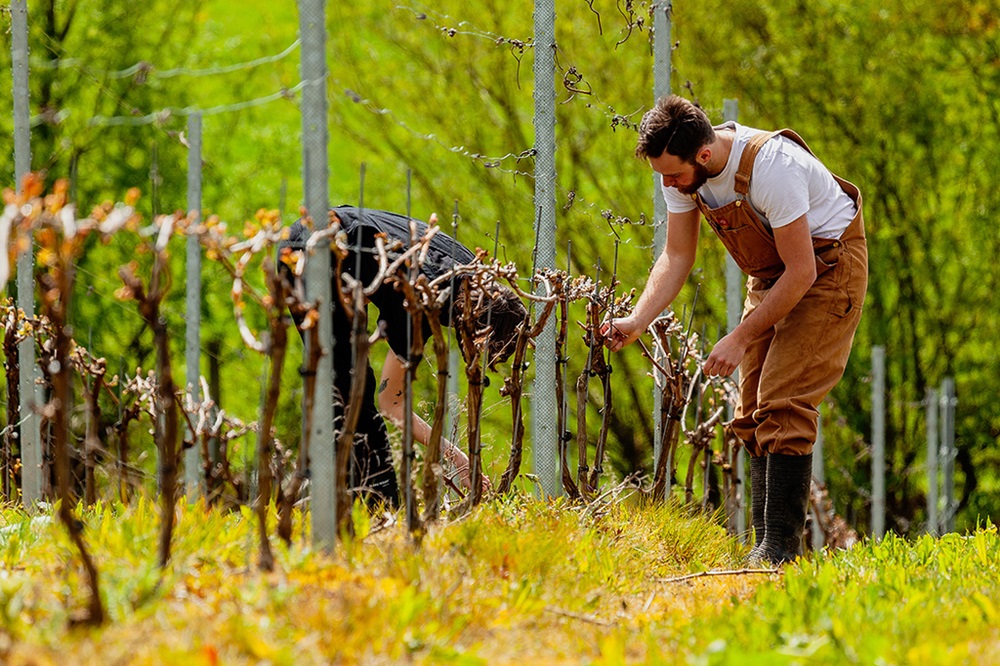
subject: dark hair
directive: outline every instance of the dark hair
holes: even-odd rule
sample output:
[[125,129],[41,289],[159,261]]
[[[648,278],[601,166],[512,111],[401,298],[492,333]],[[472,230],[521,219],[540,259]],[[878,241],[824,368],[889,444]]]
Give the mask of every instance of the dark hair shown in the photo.
[[527,319],[527,311],[521,299],[510,289],[506,287],[498,287],[491,300],[487,311],[480,316],[476,327],[484,330],[489,323],[488,351],[489,355],[488,366],[491,370],[495,369],[496,364],[504,362],[514,351],[518,327]]
[[[481,349],[486,345],[488,356],[487,367],[494,371],[496,365],[506,360],[514,351],[518,327],[527,320],[528,313],[523,303],[513,290],[506,287],[497,285],[492,288],[492,292],[481,304],[476,313],[474,344]],[[453,325],[458,320],[464,319],[462,308],[465,299],[462,295],[465,289],[463,284],[453,310]],[[464,327],[456,325],[456,330],[461,331]],[[460,345],[463,351],[464,357],[464,347]]]
[[694,163],[698,150],[713,141],[715,136],[714,128],[703,110],[690,101],[675,95],[659,98],[654,107],[645,113],[639,125],[639,135],[635,155],[641,158],[658,158],[666,152],[690,163]]

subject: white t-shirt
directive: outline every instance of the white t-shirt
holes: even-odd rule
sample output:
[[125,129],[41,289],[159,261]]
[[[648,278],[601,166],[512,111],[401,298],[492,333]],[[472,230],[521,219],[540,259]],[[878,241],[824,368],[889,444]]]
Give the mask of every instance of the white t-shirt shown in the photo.
[[[850,224],[856,212],[854,202],[839,186],[828,169],[816,158],[792,140],[779,135],[766,142],[756,156],[748,196],[751,204],[766,226],[779,229],[805,214],[812,237],[838,239]],[[736,135],[726,166],[720,174],[710,179],[699,189],[699,193],[710,208],[718,208],[736,200],[735,180],[743,150],[752,136],[762,131],[729,122],[715,129],[735,129]],[[663,187],[663,195],[670,213],[681,213],[695,209],[696,205],[691,196],[683,194],[673,187]]]

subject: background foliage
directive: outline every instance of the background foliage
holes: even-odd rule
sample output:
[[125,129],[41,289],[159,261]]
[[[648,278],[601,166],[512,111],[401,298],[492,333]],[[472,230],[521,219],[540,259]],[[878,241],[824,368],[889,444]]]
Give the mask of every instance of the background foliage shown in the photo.
[[[865,196],[872,274],[865,315],[846,378],[832,394],[826,416],[828,478],[837,508],[862,530],[868,523],[870,400],[869,357],[872,344],[886,345],[889,371],[888,492],[890,527],[908,533],[924,527],[924,391],[952,375],[957,383],[961,528],[998,513],[998,386],[997,220],[1000,198],[993,181],[1000,144],[1000,6],[997,1],[920,3],[908,0],[709,2],[674,4],[674,90],[696,98],[715,120],[721,120],[722,98],[739,99],[741,123],[763,128],[794,127],[834,171],[859,184]],[[205,208],[237,224],[261,207],[278,208],[291,222],[302,199],[297,49],[271,63],[220,69],[285,52],[297,37],[295,3],[157,0],[137,4],[102,0],[48,0],[30,3],[33,167],[72,179],[84,207],[140,185],[147,213],[185,207],[185,108],[204,110]],[[360,165],[366,164],[365,206],[405,210],[407,169],[413,172],[412,214],[448,216],[457,201],[461,216],[460,241],[490,248],[497,219],[503,255],[529,268],[533,244],[532,84],[530,1],[399,5],[376,0],[366,3],[329,3],[331,204],[360,200]],[[649,3],[595,1],[558,4],[558,260],[562,266],[571,240],[573,271],[591,274],[599,257],[605,269],[613,262],[613,241],[620,238],[619,273],[626,288],[641,285],[651,257],[652,180],[647,167],[632,158],[633,124],[652,101]],[[121,242],[86,253],[78,278],[77,339],[115,363],[150,366],[150,339],[137,315],[115,301],[115,269],[133,255]],[[204,373],[216,372],[223,407],[250,419],[259,400],[260,359],[246,354],[230,322],[227,280],[209,264],[203,277]],[[649,468],[651,427],[651,387],[638,352],[616,356],[616,405],[611,452],[618,474]],[[711,340],[724,323],[722,250],[705,232],[698,266],[676,308],[691,307],[696,285],[701,285],[694,321]],[[487,450],[504,454],[506,417],[495,389],[487,394]],[[278,434],[292,444],[298,439],[298,379],[291,367]],[[174,294],[166,306],[180,351],[183,325],[182,265],[176,264]],[[0,90],[11,90],[9,48],[0,49]],[[13,155],[0,154],[0,181],[13,183]],[[284,92],[276,101],[237,108],[237,104]],[[0,132],[11,137],[11,117],[1,115]],[[131,125],[167,107],[154,122]],[[570,356],[577,373],[584,359]]]

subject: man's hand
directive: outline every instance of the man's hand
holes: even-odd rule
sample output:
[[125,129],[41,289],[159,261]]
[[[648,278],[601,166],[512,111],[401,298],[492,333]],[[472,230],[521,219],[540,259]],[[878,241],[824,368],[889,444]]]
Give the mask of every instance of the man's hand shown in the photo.
[[738,338],[734,331],[720,339],[711,352],[703,367],[704,374],[709,377],[718,376],[722,377],[731,375],[737,369],[745,354],[747,345]]
[[600,334],[606,338],[605,345],[612,351],[617,351],[637,340],[646,328],[638,322],[633,314],[627,317],[610,319],[603,322],[600,328]]

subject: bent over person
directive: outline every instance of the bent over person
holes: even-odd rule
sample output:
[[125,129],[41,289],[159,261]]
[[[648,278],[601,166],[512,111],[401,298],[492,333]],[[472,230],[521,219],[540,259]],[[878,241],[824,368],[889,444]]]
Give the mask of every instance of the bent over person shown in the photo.
[[666,247],[654,266],[633,314],[604,323],[612,351],[632,343],[678,295],[695,261],[701,215],[743,271],[750,276],[741,324],[716,343],[703,367],[708,376],[726,376],[739,369],[740,396],[733,427],[751,456],[752,512],[755,540],[749,561],[779,564],[799,556],[811,480],[812,451],[817,432],[818,405],[843,375],[860,318],[867,285],[867,251],[859,188],[831,173],[812,153],[804,141],[789,129],[769,133],[730,122],[714,128],[703,110],[678,95],[661,99],[641,120],[636,156],[645,158],[660,176],[668,210]]
[[[389,346],[378,385],[370,364],[360,370],[367,373],[350,468],[350,487],[362,494],[371,507],[381,501],[394,510],[399,506],[399,489],[384,417],[401,427],[404,417],[405,361],[410,351],[408,328],[412,320],[405,307],[405,297],[390,283],[382,283],[369,298],[378,310],[378,320]],[[411,244],[410,218],[386,211],[362,210],[352,206],[332,208],[347,237],[348,256],[341,261],[341,271],[368,286],[377,277],[379,265],[376,250],[376,236],[383,235],[388,249],[398,241],[406,248]],[[484,308],[476,329],[485,333],[489,319],[488,363],[490,367],[505,360],[513,351],[517,327],[526,315],[526,308],[512,290],[498,286]],[[344,402],[348,399],[354,369],[351,339],[352,323],[338,302],[333,309],[333,364],[335,375],[334,415],[337,422],[342,418]],[[476,256],[467,248],[439,231],[432,237],[427,255],[419,270],[431,281],[458,266],[472,263]],[[467,489],[470,485],[469,460],[454,443],[442,440],[444,459],[454,465],[461,482]],[[288,240],[281,244],[281,252],[303,251],[310,232],[300,220],[290,227]],[[452,325],[453,307],[462,307],[464,299],[454,297],[463,290],[465,277],[454,280],[454,288],[441,310],[440,319],[443,326]],[[430,438],[431,427],[415,413],[411,419],[414,440],[426,445]],[[429,226],[416,220],[416,238],[422,237]],[[429,340],[431,333],[429,323],[422,321],[423,340]],[[336,294],[337,282],[334,278],[332,293]],[[390,250],[390,260],[398,255]],[[490,484],[484,474],[484,486]]]

